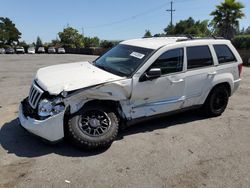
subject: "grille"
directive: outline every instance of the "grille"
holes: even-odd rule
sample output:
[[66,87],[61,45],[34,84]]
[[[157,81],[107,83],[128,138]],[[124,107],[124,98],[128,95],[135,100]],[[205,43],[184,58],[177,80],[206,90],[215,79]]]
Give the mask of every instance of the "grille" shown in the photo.
[[29,99],[28,99],[30,106],[34,109],[36,109],[38,103],[43,93],[43,90],[38,87],[35,83],[33,83],[30,90],[29,95]]
[[25,117],[29,117],[37,119],[39,119],[37,115],[36,110],[31,107],[28,101],[28,98],[27,98],[23,100],[22,103],[22,107],[23,113]]

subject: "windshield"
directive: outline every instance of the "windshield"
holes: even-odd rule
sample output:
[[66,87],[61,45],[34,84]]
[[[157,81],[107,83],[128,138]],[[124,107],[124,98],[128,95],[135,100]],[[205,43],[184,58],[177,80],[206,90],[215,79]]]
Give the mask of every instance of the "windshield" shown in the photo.
[[128,77],[132,75],[145,60],[152,54],[153,50],[144,48],[120,44],[115,47],[109,51],[99,58],[94,62],[96,66],[102,69],[112,73],[120,76],[124,76]]

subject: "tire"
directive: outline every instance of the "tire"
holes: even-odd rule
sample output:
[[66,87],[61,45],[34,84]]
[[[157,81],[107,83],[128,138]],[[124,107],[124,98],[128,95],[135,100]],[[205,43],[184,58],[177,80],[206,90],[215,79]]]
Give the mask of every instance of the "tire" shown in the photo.
[[70,140],[77,146],[89,150],[109,147],[116,138],[118,133],[119,126],[118,119],[116,115],[113,110],[107,107],[98,105],[91,105],[85,107],[77,113],[77,114],[70,118],[69,123],[69,127],[68,131]]
[[216,117],[221,115],[225,110],[227,106],[229,98],[229,92],[227,88],[223,85],[219,85],[212,89],[212,90],[208,96],[202,108],[203,113],[207,116],[210,117]]

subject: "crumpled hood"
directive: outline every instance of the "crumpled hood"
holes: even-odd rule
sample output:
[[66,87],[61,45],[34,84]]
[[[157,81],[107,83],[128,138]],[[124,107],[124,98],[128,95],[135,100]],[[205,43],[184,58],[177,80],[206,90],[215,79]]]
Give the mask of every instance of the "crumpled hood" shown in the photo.
[[88,62],[79,62],[77,63],[73,63],[57,65],[51,66],[44,68],[39,69],[36,75],[35,79],[39,86],[46,91],[47,91],[52,95],[57,95],[64,91],[71,91],[100,84],[108,82],[122,79],[122,77],[115,75],[100,69],[94,66]]

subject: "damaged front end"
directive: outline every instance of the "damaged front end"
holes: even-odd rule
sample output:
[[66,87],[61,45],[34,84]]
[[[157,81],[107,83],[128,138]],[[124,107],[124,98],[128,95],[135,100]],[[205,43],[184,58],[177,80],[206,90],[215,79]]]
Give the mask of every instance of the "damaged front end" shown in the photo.
[[22,126],[28,131],[50,142],[56,142],[64,138],[64,122],[66,114],[73,114],[77,112],[84,107],[85,104],[91,101],[114,101],[117,105],[117,111],[121,118],[125,119],[129,116],[130,112],[129,108],[128,99],[131,93],[131,79],[123,79],[123,80],[101,84],[90,87],[77,90],[73,91],[63,91],[58,95],[51,95],[47,92],[42,89],[36,82],[33,83],[30,92],[29,97],[22,101],[19,110],[19,119]]
[[19,107],[19,121],[23,128],[39,137],[40,137],[50,142],[57,142],[64,138],[64,128],[63,124],[64,120],[65,108],[62,98],[50,96],[45,92],[34,82],[31,87],[29,97],[22,101]]
[[40,117],[37,113],[37,111],[32,108],[29,104],[27,99],[26,99],[20,104],[19,109],[19,119],[21,126],[27,130],[29,132],[50,142],[57,142],[64,138],[64,130],[63,126],[65,110],[62,111],[54,115],[49,116],[45,117]]

